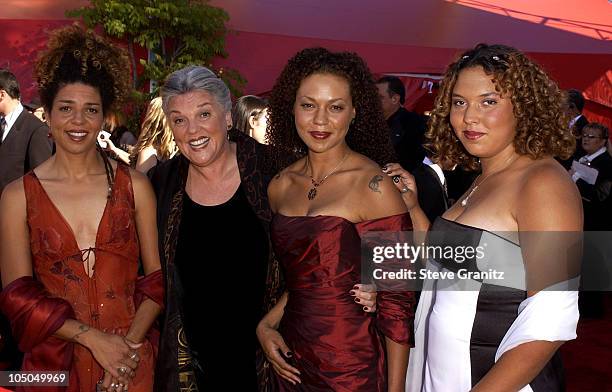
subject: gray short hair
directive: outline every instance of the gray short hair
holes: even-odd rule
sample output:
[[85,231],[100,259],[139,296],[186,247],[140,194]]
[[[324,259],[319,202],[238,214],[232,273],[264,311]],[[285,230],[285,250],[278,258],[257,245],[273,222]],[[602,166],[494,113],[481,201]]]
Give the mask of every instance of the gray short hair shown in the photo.
[[204,91],[212,95],[217,102],[219,103],[226,113],[231,111],[232,105],[230,92],[226,84],[211,71],[207,68],[202,66],[188,66],[169,74],[160,90],[162,101],[162,110],[167,114],[168,105],[171,98],[190,92],[197,91]]

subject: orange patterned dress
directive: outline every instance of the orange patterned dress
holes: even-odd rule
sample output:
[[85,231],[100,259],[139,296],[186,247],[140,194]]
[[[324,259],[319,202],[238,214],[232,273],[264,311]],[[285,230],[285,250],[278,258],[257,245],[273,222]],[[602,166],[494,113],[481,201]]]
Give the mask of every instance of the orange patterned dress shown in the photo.
[[[134,296],[139,266],[139,243],[136,229],[134,196],[129,170],[126,166],[118,165],[114,185],[98,227],[95,248],[79,249],[72,229],[48,196],[34,172],[29,173],[23,178],[27,204],[27,220],[30,232],[33,268],[35,277],[51,296],[63,299],[70,303],[78,320],[102,331],[123,335],[128,331],[136,311]],[[103,370],[84,346],[75,343],[71,368],[69,391],[95,391],[97,382],[103,375]],[[153,386],[154,352],[150,342],[146,341],[139,350],[140,362],[134,378],[129,385],[130,391],[151,391]],[[92,253],[96,255],[93,276],[88,276],[86,267]]]

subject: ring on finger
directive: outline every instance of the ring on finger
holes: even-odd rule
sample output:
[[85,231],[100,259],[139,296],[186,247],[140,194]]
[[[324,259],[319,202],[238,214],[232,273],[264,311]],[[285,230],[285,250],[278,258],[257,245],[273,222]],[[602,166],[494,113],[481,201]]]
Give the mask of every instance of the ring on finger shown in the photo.
[[394,175],[392,178],[393,182],[397,184],[398,183],[400,182],[400,175]]
[[127,372],[127,368],[125,367],[119,367],[117,370],[120,375],[122,376],[126,374]]
[[134,361],[137,361],[138,357],[138,355],[136,351],[134,351],[130,354],[129,359],[130,359]]
[[409,190],[409,189],[405,187],[403,188],[402,188],[400,192],[403,194],[403,193],[407,193]]

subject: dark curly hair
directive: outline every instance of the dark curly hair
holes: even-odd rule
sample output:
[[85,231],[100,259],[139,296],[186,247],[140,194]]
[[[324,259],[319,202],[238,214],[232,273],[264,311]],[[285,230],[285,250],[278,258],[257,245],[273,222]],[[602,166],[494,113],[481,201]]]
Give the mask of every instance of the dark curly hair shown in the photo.
[[492,76],[497,92],[508,96],[512,102],[514,115],[517,120],[516,135],[514,139],[515,150],[520,154],[536,159],[546,156],[551,156],[567,159],[575,150],[575,140],[569,129],[569,119],[564,111],[565,95],[540,67],[518,50],[504,45],[494,45],[478,44],[474,49],[466,51],[454,62],[447,69],[432,111],[426,136],[428,140],[427,147],[432,153],[433,160],[446,168],[457,164],[471,170],[479,170],[478,158],[470,155],[457,138],[450,124],[451,96],[459,74],[464,69],[481,66],[485,73]]
[[302,80],[313,74],[331,74],[345,78],[349,83],[352,101],[356,111],[356,116],[348,131],[346,138],[347,145],[353,150],[366,156],[381,165],[396,160],[387,125],[383,116],[381,105],[373,77],[364,61],[355,53],[344,52],[334,53],[322,48],[309,48],[301,51],[291,58],[276,81],[269,98],[267,141],[270,145],[278,147],[277,162],[282,167],[289,165],[297,157],[291,151],[302,157],[307,153],[307,146],[298,136],[293,112],[296,95]]
[[87,31],[77,25],[73,25],[56,30],[51,34],[48,44],[47,49],[40,54],[35,66],[35,74],[42,104],[49,112],[58,91],[61,87],[71,83],[82,83],[93,87],[99,90],[102,101],[102,108],[104,115],[117,108],[131,91],[129,61],[125,51],[102,38],[91,31]]

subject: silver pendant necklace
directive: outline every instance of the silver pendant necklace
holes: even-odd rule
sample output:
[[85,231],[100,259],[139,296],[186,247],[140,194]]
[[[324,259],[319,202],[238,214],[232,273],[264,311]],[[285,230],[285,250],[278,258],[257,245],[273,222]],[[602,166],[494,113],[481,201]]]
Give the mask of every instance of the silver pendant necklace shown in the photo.
[[[321,179],[316,181],[313,176],[309,175],[311,179],[312,187],[308,192],[307,196],[309,200],[313,200],[317,194],[317,189],[324,181],[338,170],[348,157],[350,151],[347,151],[343,158],[337,166],[330,172]],[[306,160],[307,168],[312,172],[309,161],[309,157],[307,155]]]
[[494,174],[500,173],[510,167],[518,158],[518,155],[517,157],[513,159],[511,157],[511,162],[507,163],[507,165],[502,169],[495,172],[491,173],[483,178],[483,180],[478,184],[476,184],[482,175],[482,174],[478,175],[478,176],[475,180],[468,194],[459,204],[463,207],[467,206],[469,199],[476,191],[479,187],[481,185],[491,176]]

